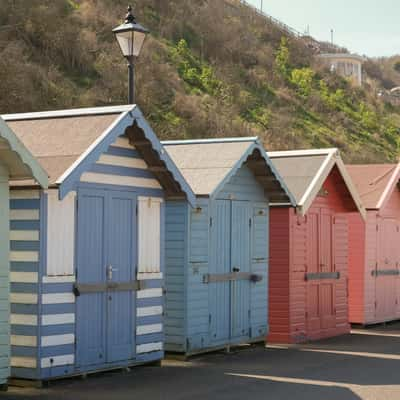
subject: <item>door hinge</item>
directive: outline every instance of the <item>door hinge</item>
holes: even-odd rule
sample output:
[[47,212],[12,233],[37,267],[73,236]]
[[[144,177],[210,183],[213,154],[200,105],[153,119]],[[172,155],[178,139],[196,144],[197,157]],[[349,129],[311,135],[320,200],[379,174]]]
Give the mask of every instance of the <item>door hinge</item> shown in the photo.
[[252,335],[252,329],[253,328],[249,327],[249,336],[251,339]]
[[305,314],[305,318],[308,319],[308,312],[306,310]]
[[374,302],[375,308],[376,310],[377,307],[377,301]]
[[212,316],[213,315],[209,314],[209,325],[211,325]]
[[376,231],[380,230],[379,229],[379,225],[377,223],[376,227]]
[[136,203],[136,216],[138,216],[138,206]]
[[252,218],[250,218],[249,221],[249,228],[253,227],[252,226]]
[[209,222],[210,226],[211,227],[212,227],[213,221],[212,217],[210,217],[210,224]]
[[336,225],[336,218],[334,215],[332,219],[334,225],[335,223]]
[[248,317],[250,321],[251,319],[251,311],[249,308],[248,313]]

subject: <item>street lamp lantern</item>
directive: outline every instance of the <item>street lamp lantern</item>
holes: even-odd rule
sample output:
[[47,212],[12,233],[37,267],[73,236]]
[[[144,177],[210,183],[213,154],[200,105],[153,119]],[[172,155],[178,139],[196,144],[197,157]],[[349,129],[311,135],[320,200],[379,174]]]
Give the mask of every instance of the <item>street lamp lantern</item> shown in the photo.
[[132,12],[132,7],[129,5],[124,23],[112,30],[115,35],[123,55],[128,60],[129,82],[129,103],[132,104],[135,102],[134,87],[134,66],[135,60],[140,54],[146,35],[150,32],[144,27],[136,22],[135,18]]

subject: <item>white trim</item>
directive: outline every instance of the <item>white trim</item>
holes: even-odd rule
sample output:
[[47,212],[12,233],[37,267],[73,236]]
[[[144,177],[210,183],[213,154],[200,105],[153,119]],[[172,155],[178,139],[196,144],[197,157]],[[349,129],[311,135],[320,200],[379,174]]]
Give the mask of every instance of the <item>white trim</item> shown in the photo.
[[285,206],[290,207],[293,205],[290,203],[269,203],[270,207],[280,207]]
[[377,204],[377,209],[380,209],[382,206],[385,200],[385,199],[395,183],[396,179],[397,181],[399,176],[400,170],[400,163],[398,163],[388,183],[385,188],[385,189],[380,198]]
[[104,139],[129,113],[133,111],[136,106],[132,105],[130,106],[125,106],[127,108],[100,136],[90,145],[72,165],[56,180],[56,184],[61,184],[75,169]]
[[201,144],[218,143],[241,142],[256,142],[260,139],[256,136],[254,137],[244,137],[222,138],[205,139],[183,140],[171,140],[161,141],[162,145],[166,146],[171,145],[178,145]]
[[73,117],[95,115],[102,115],[120,113],[128,112],[133,110],[137,106],[133,105],[122,105],[118,106],[110,106],[104,107],[86,108],[70,109],[51,111],[40,112],[26,113],[8,114],[0,115],[6,121],[29,120],[37,119],[52,118],[69,117]]
[[11,367],[15,367],[32,368],[36,368],[37,364],[36,359],[32,357],[26,357],[16,356],[12,356],[10,361]]
[[67,275],[63,276],[43,276],[42,281],[44,283],[71,283],[76,281],[76,276],[74,275]]
[[73,313],[65,313],[63,314],[52,314],[42,315],[41,321],[41,325],[45,326],[50,325],[74,324],[75,322],[75,314]]
[[56,335],[42,336],[41,339],[41,346],[43,347],[56,346],[62,345],[71,344],[75,343],[75,336],[72,332],[71,334],[64,334]]
[[311,203],[313,199],[311,196],[312,192],[318,190],[317,185],[325,174],[327,175],[327,170],[329,165],[332,161],[333,155],[337,153],[337,149],[333,149],[329,154],[328,153],[326,158],[313,178],[310,184],[306,190],[302,197],[298,203],[299,208],[300,207],[303,214],[307,212],[308,207],[305,203]]
[[138,299],[149,298],[153,298],[162,297],[163,293],[163,289],[161,288],[152,288],[154,289],[149,289],[139,290],[137,293],[137,297]]
[[280,151],[275,151],[267,152],[267,154],[270,158],[283,157],[296,157],[305,156],[328,155],[334,152],[336,152],[339,150],[336,148],[328,148],[324,149],[320,149],[302,150]]
[[143,335],[157,333],[162,332],[163,327],[162,324],[151,324],[153,325],[149,325],[137,326],[136,331],[136,335]]
[[139,345],[136,347],[136,351],[138,354],[150,352],[155,351],[159,351],[163,350],[163,344],[162,342],[159,342],[155,343],[151,343]]
[[151,178],[146,178],[126,176],[114,175],[102,174],[90,172],[84,172],[81,176],[80,182],[84,182],[116,185],[125,186],[130,186],[148,188],[162,189],[162,187],[157,179]]
[[138,273],[137,278],[139,280],[150,280],[163,279],[163,273],[161,272],[159,273]]
[[10,317],[10,321],[11,325],[19,325],[32,326],[36,326],[38,323],[38,319],[37,315],[21,314],[11,314]]
[[37,190],[18,190],[14,189],[10,191],[10,199],[39,199],[40,197],[40,192]]
[[110,145],[114,147],[119,147],[129,149],[135,149],[135,146],[131,144],[130,143],[128,138],[119,136],[115,141],[115,142]]
[[146,162],[143,159],[128,157],[111,155],[107,154],[102,154],[99,158],[96,164],[101,164],[108,165],[117,166],[147,170],[148,166]]
[[10,240],[21,241],[39,241],[39,231],[33,231],[15,230],[11,230],[10,233]]
[[65,355],[46,357],[41,359],[41,368],[49,368],[57,366],[67,365],[71,365],[74,364],[74,354],[69,354],[71,355]]
[[343,59],[356,61],[363,62],[366,60],[365,58],[356,54],[342,53],[323,53],[318,55],[317,56],[317,57],[325,59]]
[[42,304],[66,304],[75,303],[75,296],[72,292],[69,292],[65,293],[50,293],[42,294]]
[[14,346],[18,346],[35,347],[37,346],[37,337],[35,336],[15,335],[10,335],[10,344]]
[[162,315],[163,311],[163,307],[161,306],[152,306],[148,307],[141,307],[137,308],[137,317],[153,316],[158,315]]
[[23,283],[37,283],[38,281],[38,273],[36,272],[21,272],[11,271],[10,274],[10,282]]
[[27,293],[10,293],[10,303],[19,304],[37,304],[38,302],[38,296],[37,294]]
[[10,261],[17,262],[38,262],[39,260],[39,255],[38,251],[11,251],[9,255]]
[[25,210],[22,209],[18,210],[10,210],[10,220],[39,220],[39,210]]

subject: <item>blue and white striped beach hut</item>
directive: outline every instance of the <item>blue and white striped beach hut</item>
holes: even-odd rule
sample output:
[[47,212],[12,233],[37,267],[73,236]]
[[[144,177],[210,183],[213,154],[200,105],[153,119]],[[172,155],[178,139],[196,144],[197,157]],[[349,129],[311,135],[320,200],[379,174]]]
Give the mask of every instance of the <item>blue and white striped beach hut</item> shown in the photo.
[[71,375],[156,361],[163,357],[163,323],[164,233],[165,198],[180,198],[193,204],[196,198],[136,106],[121,106],[25,114],[7,115],[3,118],[49,174],[49,190],[42,190],[32,181],[13,182],[11,190],[11,355],[12,377],[36,380],[45,380]]
[[[47,188],[48,184],[48,178],[46,173],[43,169],[4,121],[1,117],[0,120],[0,386],[2,389],[7,387],[7,381],[10,371],[10,299],[9,292],[10,266],[9,262],[10,250],[10,225],[9,221],[10,217],[9,180],[34,179],[40,187]],[[13,231],[11,238],[16,234]]]
[[166,221],[166,350],[188,355],[242,343],[264,341],[268,330],[268,272],[269,204],[290,204],[293,199],[257,138],[224,139],[163,142],[166,150],[196,195],[196,207],[191,207],[187,200],[171,200],[167,202]]

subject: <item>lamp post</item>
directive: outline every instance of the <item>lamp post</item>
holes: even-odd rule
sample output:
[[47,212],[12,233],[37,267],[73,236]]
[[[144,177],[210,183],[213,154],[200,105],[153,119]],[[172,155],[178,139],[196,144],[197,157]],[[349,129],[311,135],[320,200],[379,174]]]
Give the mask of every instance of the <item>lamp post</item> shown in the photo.
[[124,23],[113,29],[113,33],[114,33],[122,52],[123,56],[127,59],[128,63],[129,90],[128,99],[128,104],[135,104],[134,74],[135,76],[135,59],[139,56],[146,36],[150,32],[144,27],[136,22],[135,18],[132,12],[132,7],[129,5]]

